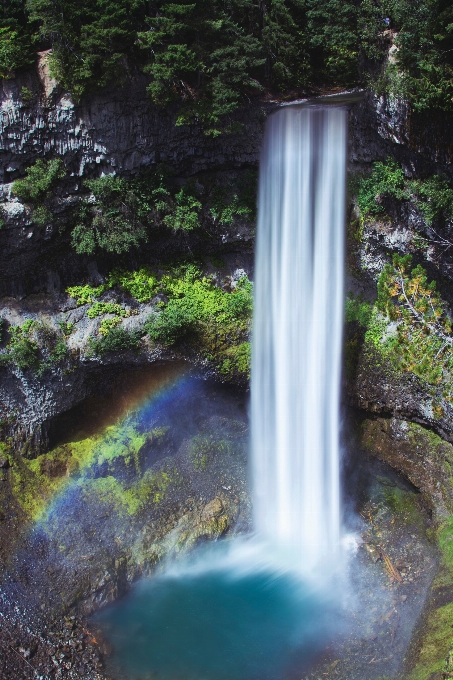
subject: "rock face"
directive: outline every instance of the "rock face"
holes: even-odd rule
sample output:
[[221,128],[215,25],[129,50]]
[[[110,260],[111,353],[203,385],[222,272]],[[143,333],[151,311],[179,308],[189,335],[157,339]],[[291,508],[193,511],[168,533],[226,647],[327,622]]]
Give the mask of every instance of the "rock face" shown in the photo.
[[411,422],[395,418],[385,418],[379,417],[374,419],[366,418],[361,424],[361,441],[364,448],[373,455],[387,463],[394,469],[399,471],[420,490],[431,507],[438,521],[449,517],[453,510],[453,489],[451,472],[453,463],[453,446],[431,431]]
[[[187,177],[203,171],[257,166],[267,105],[254,105],[238,114],[239,133],[214,137],[205,136],[198,126],[176,126],[173,111],[155,109],[146,96],[146,80],[141,76],[132,76],[126,84],[77,103],[45,76],[45,54],[37,73],[30,73],[16,80],[2,80],[0,112],[0,194],[5,225],[0,232],[0,294],[24,295],[44,289],[50,292],[61,289],[60,280],[90,275],[98,266],[92,259],[75,257],[69,245],[68,234],[60,234],[57,228],[51,225],[43,227],[31,223],[29,213],[20,202],[10,194],[12,182],[39,158],[63,158],[68,177],[55,202],[55,214],[69,212],[80,194],[82,178],[114,173],[129,176],[162,164],[176,171],[180,177]],[[23,100],[22,93],[24,86],[34,94],[32,100]],[[177,239],[173,239],[175,252],[178,248]]]

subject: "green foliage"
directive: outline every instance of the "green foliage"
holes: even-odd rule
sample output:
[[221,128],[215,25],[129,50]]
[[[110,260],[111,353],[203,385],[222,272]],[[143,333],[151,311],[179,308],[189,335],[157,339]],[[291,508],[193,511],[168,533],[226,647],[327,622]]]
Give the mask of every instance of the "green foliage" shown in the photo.
[[237,217],[249,220],[255,219],[256,215],[256,194],[257,176],[255,171],[248,171],[235,178],[232,182],[226,185],[216,184],[210,196],[210,212],[215,221],[223,225],[232,225]]
[[345,307],[345,319],[346,323],[355,322],[367,329],[371,321],[372,311],[372,307],[371,303],[362,300],[351,295],[349,295],[346,300]]
[[6,353],[2,354],[2,362],[12,363],[23,370],[31,368],[39,378],[46,370],[57,364],[61,364],[68,357],[68,349],[63,337],[54,329],[40,321],[29,320],[19,326],[10,326],[9,331],[10,337],[6,347]]
[[[76,299],[78,305],[89,304],[93,305],[86,311],[89,319],[106,314],[116,315],[102,320],[99,331],[101,338],[90,338],[90,352],[99,355],[112,351],[122,351],[139,348],[141,335],[146,332],[152,341],[168,347],[184,339],[217,364],[220,371],[228,379],[238,375],[250,376],[250,345],[248,341],[252,311],[252,283],[245,277],[237,282],[231,293],[216,286],[210,278],[203,276],[199,268],[193,265],[185,265],[164,275],[159,278],[146,269],[133,272],[115,270],[109,275],[107,283],[96,288],[87,285],[67,288],[67,292]],[[145,323],[143,332],[135,331],[131,333],[120,327],[122,319],[133,313],[117,303],[95,300],[113,286],[120,286],[141,302],[147,302],[160,293],[166,301],[161,301]]]
[[142,334],[138,331],[134,331],[130,332],[120,327],[115,322],[110,325],[110,329],[106,328],[106,332],[101,338],[97,339],[90,338],[90,350],[93,354],[101,356],[109,352],[121,352],[133,350],[138,350]]
[[261,85],[253,76],[255,71],[264,65],[265,60],[258,39],[235,20],[233,7],[229,8],[223,3],[215,1],[207,4],[201,0],[195,0],[191,4],[184,2],[169,4],[159,3],[149,21],[149,30],[138,34],[140,43],[149,61],[144,70],[153,78],[148,90],[154,103],[164,105],[177,98],[185,103],[179,118],[180,125],[197,119],[203,121],[208,127],[208,131],[215,134],[215,129],[209,127],[217,124],[222,116],[229,114],[237,108],[244,93],[252,94],[261,91]]
[[373,165],[373,172],[368,176],[360,179],[357,195],[357,201],[361,214],[364,219],[369,215],[381,215],[386,212],[381,204],[383,197],[391,197],[400,200],[408,197],[405,184],[405,179],[403,171],[394,159],[388,158],[386,163],[376,162]]
[[0,27],[0,78],[12,78],[15,70],[31,63],[30,54],[30,47],[25,37],[21,35],[19,31],[13,29],[8,26]]
[[411,269],[411,256],[394,255],[392,264],[386,265],[379,279],[377,307],[388,319],[396,323],[396,331],[385,340],[386,349],[391,359],[399,369],[412,372],[429,383],[436,385],[443,383],[445,399],[453,400],[453,343],[452,326],[447,306],[436,290],[435,282],[428,283],[426,271],[419,265]]
[[109,288],[117,285],[127,292],[139,302],[143,303],[148,302],[154,297],[158,289],[158,283],[157,278],[146,269],[143,268],[137,271],[127,272],[116,270],[109,275]]
[[149,205],[141,201],[139,196],[133,191],[128,181],[111,175],[107,175],[98,179],[86,180],[84,184],[93,193],[94,201],[85,201],[80,210],[79,222],[72,231],[72,240],[73,246],[78,254],[92,254],[99,248],[111,253],[121,254],[128,251],[133,247],[138,247],[140,243],[147,240],[147,232],[143,220],[150,209]]
[[453,189],[450,183],[446,177],[440,175],[436,175],[423,181],[415,181],[411,183],[411,188],[418,200],[418,204],[426,222],[429,225],[440,220],[453,221]]
[[87,312],[88,318],[94,318],[101,315],[106,314],[114,314],[121,317],[126,317],[130,315],[127,310],[118,303],[106,302],[102,302],[96,301],[92,306]]
[[146,10],[146,5],[138,0],[95,0],[91,3],[86,0],[28,0],[27,4],[31,19],[38,25],[41,38],[48,40],[52,46],[51,65],[52,73],[74,96],[80,98],[87,88],[100,87],[111,81],[119,81],[126,76],[127,70],[125,58],[134,55],[137,29],[142,26]]
[[79,210],[78,223],[72,231],[72,242],[77,254],[93,254],[98,249],[118,254],[124,253],[148,240],[148,229],[157,225],[163,224],[175,230],[191,230],[199,226],[199,212],[202,207],[201,203],[191,192],[188,187],[182,187],[176,195],[162,173],[158,172],[131,180],[109,175],[97,179],[84,181],[84,186],[91,191],[91,196],[83,202]]
[[26,202],[35,202],[45,197],[54,186],[56,182],[66,176],[66,170],[61,159],[54,159],[46,162],[39,158],[34,165],[26,169],[26,178],[14,181],[11,192]]
[[168,303],[160,312],[149,317],[144,326],[146,332],[153,341],[158,342],[166,346],[172,345],[185,336],[195,327],[196,320],[195,311],[191,300],[182,302],[178,299],[172,299]]
[[225,354],[227,357],[222,363],[220,370],[221,374],[228,376],[239,374],[245,375],[248,378],[250,378],[251,368],[251,346],[250,342],[244,342],[239,345],[231,347],[225,350]]
[[107,336],[111,331],[113,329],[120,324],[122,320],[120,316],[116,316],[112,318],[102,319],[99,329],[100,336]]
[[67,338],[72,332],[74,328],[74,323],[72,323],[65,321],[60,321],[58,324],[63,337]]
[[28,88],[26,86],[22,86],[21,91],[21,97],[23,102],[27,104],[31,102],[33,99],[34,95],[32,91]]
[[453,83],[453,9],[450,3],[445,0],[394,0],[388,3],[392,25],[398,32],[395,42],[398,48],[396,55],[396,64],[390,67],[384,75],[384,87],[398,96],[404,95],[410,100],[416,110],[425,110],[435,108],[452,111]]
[[145,330],[153,341],[169,346],[183,339],[194,343],[197,348],[219,364],[219,368],[226,377],[230,378],[239,373],[249,375],[250,359],[250,344],[245,341],[249,334],[252,309],[252,284],[245,278],[241,279],[233,291],[228,293],[215,286],[209,278],[202,276],[200,271],[192,265],[161,278],[161,289],[168,299],[159,312],[150,316],[145,324]]
[[42,205],[36,207],[32,212],[32,218],[33,222],[39,226],[44,227],[48,225],[52,220],[53,216],[50,210],[46,206]]
[[69,287],[66,291],[69,295],[77,301],[77,306],[80,306],[94,302],[96,297],[98,297],[106,290],[106,286],[104,285],[94,288],[88,285],[80,286]]
[[[152,101],[161,106],[173,101],[179,102],[178,124],[201,122],[209,135],[235,130],[230,115],[253,96],[270,89],[285,92],[315,90],[323,87],[359,85],[371,80],[381,89],[407,96],[417,110],[436,108],[451,111],[453,92],[453,9],[447,0],[270,0],[263,4],[252,0],[213,0],[207,3],[202,0],[157,0],[151,4],[136,0],[26,0],[10,0],[0,8],[0,77],[9,77],[13,70],[29,63],[33,42],[52,49],[49,59],[52,74],[78,99],[87,91],[125,80],[134,69],[142,69],[151,77],[148,89]],[[376,77],[389,45],[383,31],[390,27],[395,32],[396,63],[388,65],[384,73]]]
[[453,189],[449,181],[445,176],[437,175],[421,180],[412,180],[405,178],[403,170],[394,159],[388,158],[386,163],[374,162],[372,173],[353,182],[352,192],[357,194],[357,202],[363,220],[370,216],[382,216],[386,213],[381,201],[386,198],[392,198],[399,201],[406,200],[411,200],[416,203],[428,225],[438,222],[453,221]]
[[37,343],[30,336],[30,332],[33,328],[34,322],[31,319],[20,326],[11,326],[9,329],[10,335],[10,339],[6,347],[8,354],[8,360],[22,370],[29,368],[37,368],[39,361],[39,349]]
[[203,435],[201,434],[194,436],[190,442],[188,452],[194,468],[199,471],[205,470],[214,459],[216,455],[229,452],[230,446],[228,440],[220,439],[214,435]]
[[193,196],[189,193],[186,187],[182,187],[179,193],[175,197],[175,207],[174,211],[165,216],[163,220],[166,225],[176,231],[180,229],[184,231],[189,231],[200,226],[199,223],[199,212],[203,205]]

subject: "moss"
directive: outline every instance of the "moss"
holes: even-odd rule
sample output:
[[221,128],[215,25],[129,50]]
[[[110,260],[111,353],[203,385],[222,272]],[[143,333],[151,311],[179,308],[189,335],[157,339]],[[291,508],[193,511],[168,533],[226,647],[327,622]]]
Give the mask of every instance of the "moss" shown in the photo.
[[220,439],[213,435],[197,435],[190,441],[188,452],[194,468],[197,470],[201,471],[207,468],[217,455],[227,453],[230,449],[230,443],[225,439]]
[[[407,676],[407,680],[425,680],[435,673],[439,673],[440,678],[442,673],[451,671],[451,651],[453,647],[453,634],[452,630],[453,612],[453,602],[449,602],[438,607],[432,606],[427,615],[422,628],[416,666]],[[437,529],[436,538],[440,553],[440,567],[433,584],[434,603],[436,591],[443,588],[450,589],[453,579],[453,515]]]
[[415,493],[410,491],[406,491],[396,486],[392,486],[384,485],[382,491],[386,504],[390,509],[394,515],[398,516],[398,521],[408,524],[422,524],[423,522],[417,503],[417,497]]
[[[163,427],[144,433],[137,430],[129,421],[120,425],[107,427],[103,434],[59,446],[47,453],[30,460],[18,456],[12,460],[11,481],[12,491],[27,518],[35,521],[44,516],[47,506],[53,497],[75,481],[86,496],[103,503],[109,502],[120,514],[136,514],[148,503],[160,503],[170,484],[178,484],[180,480],[175,469],[156,471],[148,470],[142,474],[141,469],[140,453],[146,443],[160,443],[166,435],[168,428]],[[125,484],[118,478],[133,465],[135,476],[133,483]],[[108,474],[98,478],[92,477],[101,469]]]
[[453,603],[450,603],[431,612],[428,617],[423,629],[423,640],[418,654],[417,665],[407,676],[407,680],[427,680],[433,674],[437,672],[441,673],[445,670],[446,662],[452,642],[452,632],[451,623],[453,619]]

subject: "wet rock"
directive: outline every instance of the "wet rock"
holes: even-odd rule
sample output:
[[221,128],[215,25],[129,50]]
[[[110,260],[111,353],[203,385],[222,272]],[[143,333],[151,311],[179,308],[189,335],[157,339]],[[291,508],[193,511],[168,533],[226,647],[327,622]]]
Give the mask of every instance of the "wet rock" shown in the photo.
[[449,517],[453,510],[453,488],[450,482],[450,470],[453,463],[453,445],[429,430],[417,424],[395,418],[380,418],[370,419],[366,418],[363,422],[361,437],[361,443],[368,452],[387,463],[393,468],[404,474],[422,493],[425,500],[431,507],[435,518],[440,519]]
[[368,554],[373,562],[376,563],[381,557],[380,550],[374,545],[369,543],[365,543],[364,546],[365,549]]
[[224,508],[221,499],[218,497],[209,502],[204,508],[201,515],[201,521],[204,522],[209,521],[220,516],[224,512]]

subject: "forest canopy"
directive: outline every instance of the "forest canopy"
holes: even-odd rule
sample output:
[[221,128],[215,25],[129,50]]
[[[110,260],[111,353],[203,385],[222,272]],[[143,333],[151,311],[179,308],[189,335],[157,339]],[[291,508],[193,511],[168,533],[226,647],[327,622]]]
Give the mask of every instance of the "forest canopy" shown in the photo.
[[[453,109],[453,7],[450,0],[208,0],[148,0],[9,0],[0,4],[0,77],[9,77],[18,69],[31,65],[36,51],[52,48],[51,69],[58,81],[77,98],[92,90],[126,78],[133,72],[141,71],[149,76],[148,92],[154,104],[165,105],[173,101],[180,103],[179,125],[198,120],[215,133],[217,123],[255,95],[266,93],[277,94],[318,91],[323,88],[347,87],[370,84],[378,90],[404,94],[418,110],[433,108],[448,110]],[[391,63],[384,60],[392,41],[395,47]]]

